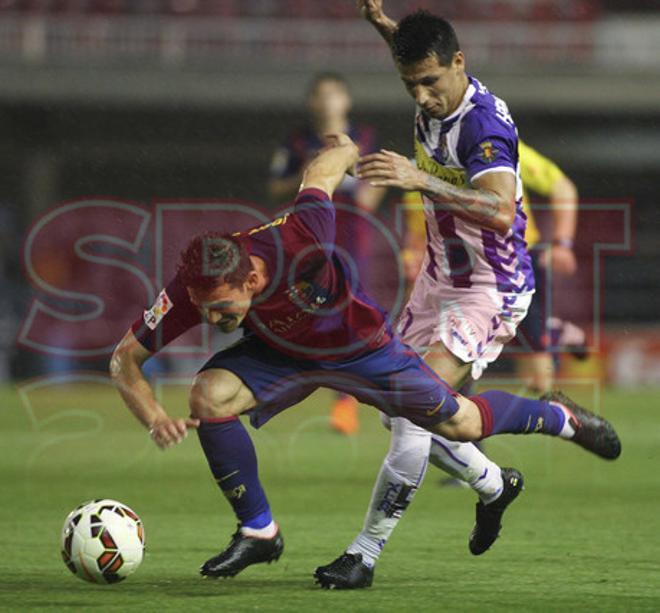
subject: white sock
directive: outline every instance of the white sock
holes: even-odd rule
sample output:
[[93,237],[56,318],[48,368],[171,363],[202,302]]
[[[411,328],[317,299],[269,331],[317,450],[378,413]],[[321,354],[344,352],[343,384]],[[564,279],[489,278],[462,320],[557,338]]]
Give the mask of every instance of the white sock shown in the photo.
[[444,470],[453,476],[466,482],[476,491],[484,504],[488,504],[498,498],[503,489],[503,483],[500,467],[484,455],[474,444],[451,441],[433,434],[430,458],[430,462],[435,466]]
[[263,528],[258,529],[242,526],[240,529],[243,535],[255,538],[269,539],[273,538],[276,534],[278,529],[278,525],[272,520],[268,525]]
[[561,409],[565,417],[564,424],[561,430],[558,435],[560,438],[567,439],[572,439],[575,435],[576,431],[571,423],[571,419],[573,416],[569,409],[563,405],[557,402],[551,402],[550,404]]
[[427,469],[431,439],[430,433],[403,418],[392,418],[390,422],[392,431],[390,448],[383,462],[374,487],[362,530],[347,549],[347,553],[361,553],[365,564],[372,567],[380,555],[387,541],[415,494],[423,479]]

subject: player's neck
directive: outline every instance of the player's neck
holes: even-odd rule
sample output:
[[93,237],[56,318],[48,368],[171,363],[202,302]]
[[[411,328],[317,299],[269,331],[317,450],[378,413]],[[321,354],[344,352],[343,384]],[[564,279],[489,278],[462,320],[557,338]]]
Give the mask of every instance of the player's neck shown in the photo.
[[469,86],[469,80],[467,74],[463,73],[461,80],[461,87],[457,89],[457,97],[454,101],[451,108],[445,117],[449,117],[458,109],[462,102]]
[[269,281],[268,269],[264,260],[258,256],[250,255],[250,259],[254,268],[258,275],[259,279],[253,295],[258,295],[264,291],[268,285]]

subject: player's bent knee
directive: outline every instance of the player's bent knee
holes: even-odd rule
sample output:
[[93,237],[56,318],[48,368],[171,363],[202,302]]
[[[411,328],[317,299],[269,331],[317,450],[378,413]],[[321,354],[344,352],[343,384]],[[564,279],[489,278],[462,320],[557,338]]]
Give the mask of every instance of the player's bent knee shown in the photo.
[[189,397],[189,403],[191,415],[198,418],[222,418],[238,415],[253,407],[256,403],[252,394],[239,378],[227,371],[217,370],[209,370],[198,374],[193,381]]
[[482,435],[482,424],[481,415],[476,404],[467,398],[463,397],[458,397],[459,409],[455,414],[445,421],[436,426],[436,432],[449,440],[463,442],[477,441],[481,439]]

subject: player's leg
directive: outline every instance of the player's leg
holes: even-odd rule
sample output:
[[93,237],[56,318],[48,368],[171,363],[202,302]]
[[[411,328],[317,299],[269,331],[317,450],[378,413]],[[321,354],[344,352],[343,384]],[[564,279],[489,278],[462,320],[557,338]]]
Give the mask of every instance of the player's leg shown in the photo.
[[[480,501],[477,510],[477,522],[470,540],[470,548],[475,553],[472,543],[479,543],[479,553],[485,551],[498,537],[503,511],[522,488],[522,479],[517,471],[510,475],[502,471],[473,445],[454,442],[438,437],[435,444],[429,446],[429,435],[421,428],[399,418],[387,420],[393,424],[390,450],[383,463],[375,484],[363,528],[345,554],[329,565],[317,569],[315,576],[322,585],[349,588],[364,587],[371,582],[373,567],[385,544],[412,499],[428,465],[428,450],[433,464],[468,482],[479,493]],[[474,351],[479,340],[473,332],[481,322],[490,322],[497,306],[488,296],[484,302],[492,307],[485,313],[468,302],[466,309],[464,296],[459,300],[437,301],[437,307],[429,308],[429,295],[434,293],[434,287],[427,287],[422,279],[416,286],[402,317],[399,330],[408,342],[416,346],[426,346],[433,343],[434,335],[452,340],[457,321],[464,323],[459,331],[463,337],[474,340]],[[455,352],[449,351],[443,342],[437,341],[425,355],[428,364],[455,390],[470,376],[472,371],[471,358],[465,351],[466,345],[457,340]],[[388,515],[389,505],[386,498],[393,491],[406,491],[405,504],[398,507],[395,515]],[[489,510],[497,508],[495,521],[490,517],[479,513],[480,508],[498,499],[501,504],[490,506]],[[509,478],[506,491],[504,477],[517,479],[515,486]],[[411,481],[410,475],[421,475],[417,481]],[[406,449],[406,454],[396,453],[398,449]],[[483,337],[489,332],[489,328],[484,328]],[[478,317],[470,317],[475,311]]]
[[[470,486],[480,496],[475,508],[475,522],[468,541],[470,552],[475,555],[483,554],[491,547],[501,532],[503,515],[508,507],[517,497],[523,489],[524,482],[522,474],[514,468],[501,468],[487,457],[478,445],[478,441],[467,443],[458,442],[434,435],[430,456],[430,463]],[[438,341],[423,358],[443,380],[442,372],[446,370],[451,357],[460,362],[442,341]],[[462,376],[452,388],[470,389],[474,372],[480,373],[481,365],[477,369],[472,362],[468,371],[461,371]],[[499,352],[491,351],[483,363],[488,363],[495,360]],[[473,317],[473,328],[478,329],[479,317]],[[465,309],[465,315],[469,315],[471,311],[468,303]],[[460,350],[453,345],[453,351],[460,354]],[[477,343],[479,337],[472,335],[473,341]],[[484,336],[490,334],[490,330],[486,328]],[[461,350],[465,347],[461,344]]]
[[[317,568],[315,574],[317,581],[325,588],[356,589],[370,586],[373,578],[373,568],[387,541],[413,498],[425,475],[431,446],[431,433],[401,417],[391,418],[383,415],[383,421],[392,431],[389,451],[383,462],[374,487],[362,530],[344,554],[328,565]],[[437,457],[444,456],[443,462],[462,478],[468,480],[481,496],[490,502],[499,497],[503,492],[501,470],[471,444],[455,443],[436,437],[443,450]],[[405,370],[413,362],[415,366],[424,365],[420,358],[397,340],[385,354],[380,371],[367,368],[359,369],[360,374],[366,378],[381,382],[387,388],[390,384],[390,371],[397,360],[406,364],[397,364],[397,370]],[[451,371],[452,380],[458,383],[470,373],[470,367],[446,354],[446,369]],[[395,386],[387,391],[396,401],[405,403],[405,386]],[[421,375],[418,369],[409,369],[410,378],[405,382],[406,386]],[[362,401],[377,405],[380,399],[368,394]],[[384,407],[388,402],[386,398],[380,398]],[[500,525],[491,540],[495,540]],[[377,357],[373,362],[379,366]]]
[[[433,435],[404,418],[389,418],[383,415],[383,420],[392,431],[389,451],[383,462],[374,487],[362,530],[346,551],[349,555],[361,554],[364,565],[373,568],[391,535],[413,498],[424,478],[429,460],[464,481],[477,492],[482,503],[486,505],[497,500],[503,492],[502,470],[470,443],[458,443]],[[490,543],[496,539],[496,533]]]
[[[617,457],[620,451],[619,441],[610,424],[570,402],[570,406],[556,398],[533,400],[498,391],[489,391],[468,399],[460,397],[454,411],[436,409],[426,414],[413,406],[403,410],[404,414],[417,424],[454,441],[475,441],[500,433],[522,434],[536,432],[573,440],[602,457],[611,458]],[[516,329],[529,307],[530,296],[475,294],[453,300],[443,306],[439,325],[434,334],[434,342],[424,360],[433,367],[436,362],[442,367],[447,350],[466,361],[474,358],[472,374],[476,379],[480,373],[476,367],[494,361],[502,349],[502,343],[514,337]],[[495,304],[500,310],[492,317],[491,303]],[[474,346],[474,341],[485,335],[482,342]]]
[[378,474],[362,529],[353,542],[340,557],[328,565],[317,568],[314,575],[318,583],[325,588],[352,589],[368,587],[372,584],[375,564],[391,534],[420,486],[426,472],[431,439],[430,432],[416,426],[406,419],[398,418],[388,420],[387,416],[383,416],[386,427],[391,428],[392,433],[389,449]]
[[[253,443],[238,415],[258,406],[261,420],[303,399],[313,390],[292,378],[297,372],[295,362],[289,363],[284,357],[269,349],[253,337],[248,337],[230,348],[213,356],[194,380],[190,395],[190,412],[201,421],[198,432],[200,442],[216,482],[230,504],[239,522],[239,528],[224,551],[210,559],[202,566],[201,574],[213,577],[232,576],[252,564],[277,560],[283,551],[283,542],[278,525],[274,521],[264,490],[259,479],[257,459]],[[290,384],[278,383],[289,380]]]
[[233,372],[221,369],[209,369],[198,374],[193,383],[190,395],[190,413],[201,420],[198,430],[199,439],[214,478],[233,509],[239,523],[239,529],[232,537],[229,547],[218,555],[206,561],[200,571],[202,575],[214,577],[233,576],[251,564],[279,559],[283,548],[283,542],[259,478],[256,453],[250,436],[237,415],[256,406],[256,401],[251,391]]
[[452,440],[465,441],[478,440],[498,434],[545,434],[572,441],[604,459],[616,459],[621,451],[620,441],[612,425],[604,419],[581,407],[561,393],[550,393],[537,400],[514,395],[506,392],[493,390],[484,392],[470,398],[458,397],[458,408],[451,417],[433,424],[426,418],[418,414],[410,418],[423,427],[429,427],[432,431]]
[[[357,372],[361,369],[360,362],[366,362],[362,373],[371,384],[379,379],[372,367],[384,358],[388,364],[387,383],[383,383],[380,398],[370,388],[354,390],[356,397],[387,412],[394,410],[400,415],[405,415],[419,426],[456,440],[480,440],[483,432],[487,435],[497,432],[525,433],[535,431],[568,438],[603,457],[616,458],[620,451],[620,443],[612,427],[604,420],[582,409],[564,397],[555,396],[540,400],[530,400],[501,392],[486,392],[469,399],[455,395],[415,353],[395,348],[400,341],[396,338],[386,349],[357,362]],[[369,521],[378,515],[367,515],[367,527],[348,551],[327,566],[316,568],[315,577],[323,587],[348,588],[366,587],[372,583],[373,571],[369,566],[369,558],[373,559],[384,542],[377,530],[370,534]],[[474,554],[484,553],[500,531],[502,513],[522,488],[522,477],[516,472],[506,475],[503,493],[490,504],[477,503],[477,523],[470,539],[470,549]],[[374,490],[374,499],[387,510],[389,499],[380,497],[378,485]],[[409,503],[412,488],[397,511],[398,518]],[[373,544],[365,545],[364,539],[370,536]],[[391,533],[392,525],[380,524]]]
[[[461,293],[453,298],[446,296],[436,302],[436,309],[423,309],[413,295],[402,321],[402,331],[405,335],[405,340],[417,346],[430,345],[424,354],[424,362],[453,389],[458,389],[467,381],[479,376],[484,366],[497,358],[503,345],[515,332],[515,328],[527,311],[529,298],[494,295],[489,293],[475,295]],[[431,463],[470,485],[480,497],[476,511],[476,522],[470,538],[471,553],[480,554],[487,550],[499,535],[502,516],[507,507],[521,491],[523,483],[522,475],[514,469],[501,469],[472,444],[465,444],[436,436],[430,450]],[[378,498],[372,498],[372,506],[378,503]],[[373,494],[380,492],[377,484]],[[366,523],[362,535],[368,532]]]

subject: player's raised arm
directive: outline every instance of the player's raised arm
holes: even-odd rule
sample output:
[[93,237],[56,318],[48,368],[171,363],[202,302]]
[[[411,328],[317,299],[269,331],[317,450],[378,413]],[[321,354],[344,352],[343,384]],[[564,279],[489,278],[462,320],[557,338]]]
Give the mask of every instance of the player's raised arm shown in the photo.
[[133,332],[130,328],[115,349],[110,362],[110,373],[115,384],[125,403],[138,420],[147,428],[156,444],[163,449],[181,441],[187,435],[187,428],[199,426],[199,420],[193,419],[172,419],[157,401],[150,385],[142,373],[142,367],[145,361],[153,355],[136,338]]
[[339,134],[326,136],[327,145],[307,167],[304,172],[301,190],[315,188],[323,191],[331,198],[335,190],[342,181],[347,172],[352,172],[359,157],[359,150],[356,144],[345,134]]
[[383,11],[383,0],[358,0],[357,5],[363,17],[372,24],[391,48],[393,34],[397,26],[397,22],[387,16]]

